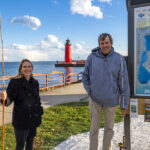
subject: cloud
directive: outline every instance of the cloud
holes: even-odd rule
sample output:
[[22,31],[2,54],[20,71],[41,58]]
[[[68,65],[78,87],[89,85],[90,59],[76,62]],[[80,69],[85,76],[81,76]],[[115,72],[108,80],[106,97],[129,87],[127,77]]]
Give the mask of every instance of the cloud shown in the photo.
[[110,3],[112,0],[98,0],[101,2],[106,2]]
[[58,39],[55,35],[49,34],[46,37],[38,43],[31,45],[27,44],[23,44],[15,43],[12,44],[8,47],[6,48],[5,46],[5,61],[20,61],[25,58],[27,58],[31,60],[32,61],[45,61],[60,60],[64,60],[64,51],[65,47],[63,43],[60,41]]
[[85,60],[90,53],[92,48],[91,47],[87,47],[83,46],[85,45],[85,42],[80,42],[82,43],[77,43],[73,45],[72,46],[72,59],[77,60],[80,56],[80,59],[84,59]]
[[[32,61],[55,61],[59,60],[60,61],[64,61],[65,49],[65,44],[64,46],[65,41],[60,41],[58,37],[52,34],[48,34],[46,37],[37,43],[32,45],[28,44],[12,43],[10,46],[4,47],[5,53],[4,51],[4,55],[5,61],[20,61],[25,58],[26,58]],[[88,44],[84,41],[78,42],[80,43],[75,43],[72,41],[71,40],[72,45],[71,46],[72,60],[79,60],[77,59],[83,60],[87,59],[87,57],[91,52],[91,51],[94,47],[88,43]],[[116,46],[118,48],[115,48],[117,52],[118,52],[124,55],[127,55],[127,51],[121,50],[120,51],[120,47]]]
[[29,50],[34,48],[34,46],[30,45],[26,45],[13,43],[11,46],[13,49],[18,49],[25,50]]
[[[7,61],[20,61],[25,58],[29,59],[32,61],[55,61],[57,60],[64,61],[65,47],[64,42],[65,44],[65,41],[61,41],[55,36],[56,35],[48,34],[45,38],[37,43],[32,45],[28,44],[24,44],[14,43],[9,46],[4,48],[5,50],[4,57],[6,62]],[[72,42],[71,51],[73,60],[77,60],[80,55],[80,59],[86,59],[90,52],[92,48],[83,41],[82,41],[79,43],[73,43],[73,40]]]
[[54,35],[49,34],[45,39],[41,41],[41,47],[44,48],[52,47],[55,48],[61,48],[59,49],[63,48],[64,48],[64,47],[63,43],[58,41],[58,38]]
[[10,19],[10,23],[13,24],[19,24],[27,26],[33,30],[37,30],[41,25],[41,23],[39,19],[35,17],[26,15],[25,16],[17,17],[12,17],[14,18]]
[[23,51],[23,53],[24,57],[30,60],[35,61],[38,59],[38,61],[41,61],[45,59],[43,58],[47,58],[47,53],[44,53],[40,51],[36,50],[34,51]]
[[[20,61],[25,58],[26,58],[32,61],[55,61],[59,60],[60,61],[64,61],[65,49],[65,44],[64,46],[65,41],[60,41],[59,38],[54,35],[50,34],[48,34],[45,38],[38,42],[38,43],[30,45],[31,44],[24,44],[14,43],[9,46],[5,47],[4,48],[4,55],[5,61],[10,61],[8,62],[15,61]],[[78,60],[78,59],[82,60],[86,60],[88,55],[90,54],[92,49],[94,48],[92,44],[91,46],[89,42],[88,44],[84,41],[82,41],[78,43],[73,43],[75,42],[71,41],[71,46],[72,60]],[[115,50],[119,53],[126,56],[128,52],[122,49],[118,46],[116,44],[115,48],[116,46]]]
[[71,12],[74,14],[80,14],[84,16],[89,16],[94,17],[98,19],[102,19],[103,17],[103,13],[101,11],[99,7],[95,6],[92,5],[92,0],[71,0]]
[[78,42],[75,46],[75,47],[78,51],[83,49],[83,46],[79,43]]
[[127,56],[128,55],[128,51],[127,50],[123,50],[117,49],[115,51],[124,56]]

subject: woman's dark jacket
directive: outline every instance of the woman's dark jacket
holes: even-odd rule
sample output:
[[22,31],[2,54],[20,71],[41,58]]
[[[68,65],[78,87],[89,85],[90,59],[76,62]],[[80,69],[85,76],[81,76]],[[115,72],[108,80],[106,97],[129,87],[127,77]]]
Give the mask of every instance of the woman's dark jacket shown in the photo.
[[27,79],[23,77],[24,78],[15,79],[11,79],[8,85],[7,90],[7,95],[8,97],[6,103],[7,106],[11,104],[12,101],[14,101],[13,115],[12,122],[13,126],[18,129],[28,129],[33,127],[32,124],[33,124],[31,119],[29,119],[30,114],[29,114],[31,110],[30,108],[36,104],[38,104],[40,107],[41,105],[39,93],[39,85],[38,81],[31,77],[29,81],[25,80]]

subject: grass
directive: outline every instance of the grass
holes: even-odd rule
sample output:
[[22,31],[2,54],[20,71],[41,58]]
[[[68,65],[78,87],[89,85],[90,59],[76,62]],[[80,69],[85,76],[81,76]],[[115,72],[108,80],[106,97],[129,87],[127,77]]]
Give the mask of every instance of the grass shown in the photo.
[[[37,135],[34,140],[34,150],[50,150],[54,148],[57,145],[71,136],[89,131],[90,125],[90,119],[89,114],[88,103],[86,102],[75,102],[71,103],[68,103],[60,105],[54,106],[44,110],[44,114],[42,119],[42,123],[40,127],[38,127],[37,134]],[[11,124],[5,126],[5,150],[14,150],[15,148],[15,140],[13,128]],[[122,121],[121,112],[121,111],[118,106],[116,114],[115,122],[118,122]],[[102,119],[100,127],[103,127],[104,124],[104,120],[102,115]],[[0,141],[2,138],[2,127],[0,127]],[[0,149],[2,146],[2,142],[0,142]]]

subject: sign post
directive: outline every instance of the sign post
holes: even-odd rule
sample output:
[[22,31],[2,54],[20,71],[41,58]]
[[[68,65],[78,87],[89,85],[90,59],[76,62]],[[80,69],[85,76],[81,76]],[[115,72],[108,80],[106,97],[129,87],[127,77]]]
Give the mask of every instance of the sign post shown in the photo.
[[[126,2],[128,13],[128,68],[129,76],[130,90],[132,102],[133,101],[137,100],[137,103],[136,110],[138,110],[138,114],[142,114],[142,116],[145,112],[145,99],[149,99],[150,97],[150,1],[148,0],[126,0]],[[129,113],[125,116],[125,120],[124,123],[126,140],[127,150],[131,150],[130,129],[130,113],[128,112]],[[132,111],[135,111],[135,105],[132,104]]]
[[[131,97],[132,101],[138,100],[137,101],[138,106],[136,106],[136,110],[138,110],[138,114],[142,114],[142,116],[145,112],[145,99],[150,99],[150,1],[148,0],[126,0],[126,2],[128,13],[128,67],[129,77],[130,89]],[[131,150],[130,137],[130,114],[128,113],[125,118],[124,124],[126,140],[127,150]],[[132,106],[132,111],[135,111],[135,105]]]
[[148,0],[127,0],[128,18],[128,67],[130,83],[131,93],[131,97],[138,97],[145,98],[150,97],[150,48],[150,1]]

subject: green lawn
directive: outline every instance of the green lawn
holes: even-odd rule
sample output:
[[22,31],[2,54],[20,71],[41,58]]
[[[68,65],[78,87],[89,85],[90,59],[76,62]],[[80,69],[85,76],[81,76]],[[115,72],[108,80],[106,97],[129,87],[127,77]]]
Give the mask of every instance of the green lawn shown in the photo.
[[[44,110],[44,113],[41,126],[39,128],[38,126],[37,135],[34,141],[34,150],[50,150],[60,143],[65,140],[72,135],[74,135],[85,132],[89,131],[90,125],[90,119],[89,114],[88,103],[86,102],[76,102],[72,103],[68,103],[60,105],[54,106]],[[15,140],[14,135],[13,128],[11,124],[5,126],[5,150],[14,150],[15,148]],[[116,122],[122,121],[121,111],[118,107],[116,116],[115,121]],[[2,127],[0,127],[0,140],[2,141],[2,131]],[[103,117],[102,118],[101,126],[102,128],[104,124]],[[0,143],[0,150],[2,146],[2,142],[1,142]]]

